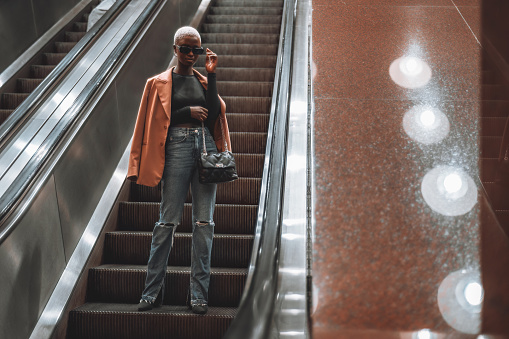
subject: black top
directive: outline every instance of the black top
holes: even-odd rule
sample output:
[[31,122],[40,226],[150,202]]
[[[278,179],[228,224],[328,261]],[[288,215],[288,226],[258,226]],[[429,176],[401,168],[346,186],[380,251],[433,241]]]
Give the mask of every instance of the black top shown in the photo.
[[213,130],[214,124],[220,112],[220,102],[218,97],[215,73],[208,73],[207,77],[208,81],[208,89],[205,90],[198,79],[193,75],[182,75],[172,72],[171,120],[170,127],[178,124],[191,123],[201,125],[201,121],[191,118],[190,106],[200,106],[208,109],[208,114],[207,118],[204,122],[211,132]]

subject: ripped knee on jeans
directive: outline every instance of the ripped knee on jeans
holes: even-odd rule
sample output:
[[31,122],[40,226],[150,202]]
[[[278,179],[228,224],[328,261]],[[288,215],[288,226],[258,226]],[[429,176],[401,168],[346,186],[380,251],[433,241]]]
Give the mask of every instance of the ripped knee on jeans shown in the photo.
[[208,221],[195,221],[195,224],[198,226],[206,226],[210,225],[214,226],[214,224],[212,222]]
[[158,222],[157,221],[156,226],[165,227],[173,227],[178,226],[172,223],[168,223]]

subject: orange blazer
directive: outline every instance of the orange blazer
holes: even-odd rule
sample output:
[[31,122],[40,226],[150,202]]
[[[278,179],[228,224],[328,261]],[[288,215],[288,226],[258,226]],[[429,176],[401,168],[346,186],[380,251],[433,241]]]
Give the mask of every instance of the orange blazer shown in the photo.
[[[165,162],[165,145],[167,134],[171,119],[172,72],[175,67],[172,68],[147,80],[141,102],[133,135],[127,175],[127,179],[134,181],[138,184],[148,186],[156,186],[161,181]],[[220,152],[225,151],[221,128],[222,123],[228,149],[231,151],[231,145],[228,126],[225,113],[226,105],[219,96],[221,111],[212,132],[214,136],[217,148]],[[195,75],[206,90],[208,79],[193,69]]]

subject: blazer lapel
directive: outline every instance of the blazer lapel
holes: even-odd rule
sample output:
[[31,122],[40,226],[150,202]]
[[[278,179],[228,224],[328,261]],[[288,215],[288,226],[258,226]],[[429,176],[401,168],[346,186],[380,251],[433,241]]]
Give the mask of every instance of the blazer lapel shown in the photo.
[[171,113],[171,102],[172,82],[172,78],[171,74],[174,68],[174,66],[168,70],[160,74],[156,78],[155,87],[156,87],[159,98],[165,112],[169,120],[170,119]]

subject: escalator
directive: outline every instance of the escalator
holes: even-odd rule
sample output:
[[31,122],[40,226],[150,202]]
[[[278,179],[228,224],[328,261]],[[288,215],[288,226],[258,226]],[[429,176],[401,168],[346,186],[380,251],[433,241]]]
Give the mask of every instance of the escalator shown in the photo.
[[50,46],[46,47],[34,58],[32,63],[26,66],[27,70],[23,72],[26,76],[11,80],[13,84],[9,90],[3,93],[0,102],[0,126],[11,114],[35,89],[54,69],[59,62],[63,59],[86,33],[88,16],[93,7],[91,3],[83,12],[78,20],[68,24],[69,29],[64,31],[56,36]]
[[[70,312],[67,328],[67,338],[221,338],[234,318],[245,286],[253,243],[268,127],[282,13],[284,1],[243,1],[217,0],[212,5],[201,28],[202,44],[218,54],[219,62],[217,76],[219,93],[226,103],[232,146],[237,163],[240,179],[234,182],[218,185],[214,221],[216,225],[212,253],[209,310],[206,315],[195,315],[186,307],[186,297],[189,284],[191,232],[191,197],[187,198],[182,222],[177,231],[166,274],[167,281],[163,306],[144,313],[137,312],[137,306],[144,284],[151,240],[151,231],[158,218],[160,189],[125,183],[123,196],[128,197],[119,203],[114,230],[108,231],[104,236],[101,264],[90,269],[87,276],[86,294],[85,303]],[[197,70],[205,75],[204,58],[200,58],[196,66]]]

